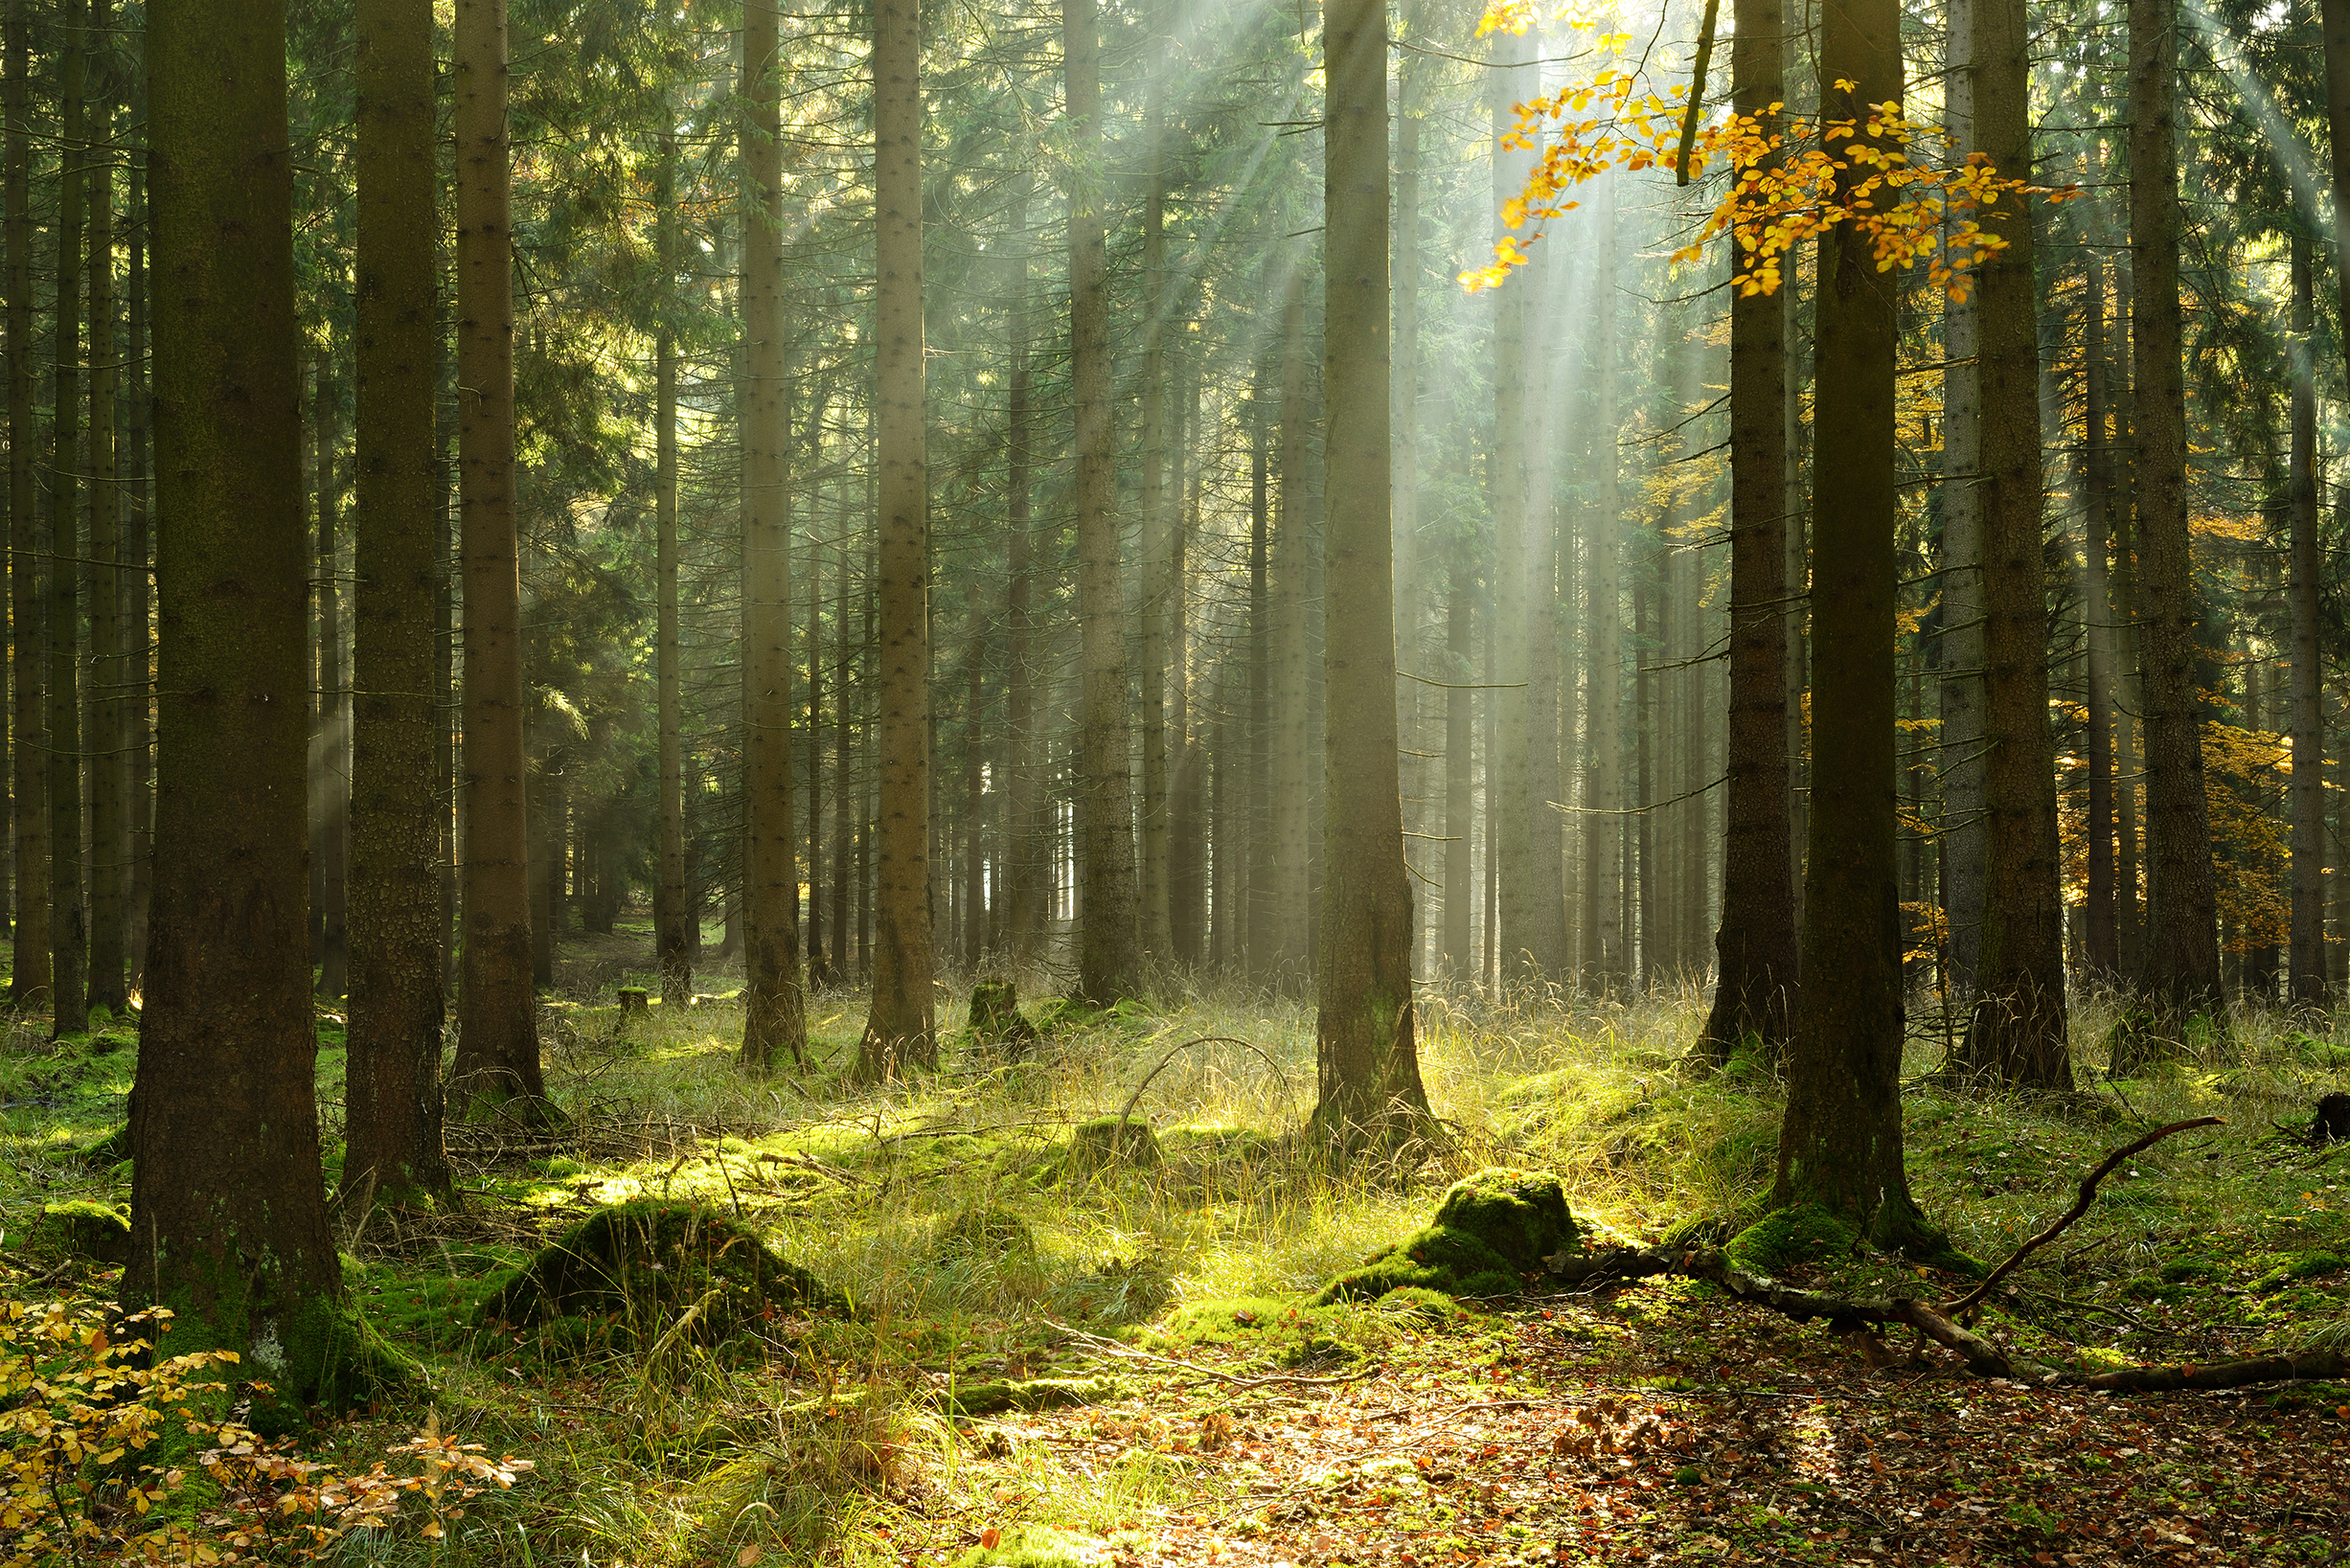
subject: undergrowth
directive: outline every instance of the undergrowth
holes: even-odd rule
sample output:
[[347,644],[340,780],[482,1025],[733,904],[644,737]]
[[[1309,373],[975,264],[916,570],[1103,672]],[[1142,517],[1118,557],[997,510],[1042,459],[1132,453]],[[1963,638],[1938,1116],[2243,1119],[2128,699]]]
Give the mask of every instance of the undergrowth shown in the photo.
[[[386,1535],[339,1549],[379,1562],[701,1564],[810,1557],[857,1565],[898,1561],[893,1520],[1015,1498],[1028,1524],[1112,1542],[1185,1488],[1180,1443],[1075,1471],[966,1411],[1114,1398],[1146,1356],[1206,1358],[1230,1375],[1342,1375],[1367,1359],[1438,1342],[1472,1354],[1503,1307],[1405,1290],[1373,1302],[1307,1305],[1325,1282],[1421,1226],[1448,1184],[1489,1166],[1555,1171],[1591,1241],[1649,1240],[1692,1224],[1726,1233],[1756,1213],[1772,1177],[1780,1088],[1761,1066],[1700,1078],[1683,1061],[1707,1000],[1697,989],[1629,1003],[1426,990],[1419,1015],[1423,1074],[1450,1143],[1415,1164],[1334,1170],[1293,1141],[1314,1094],[1312,1010],[1298,1000],[1168,983],[1162,1010],[1061,1019],[1022,1060],[955,1044],[938,1073],[869,1092],[840,1087],[864,1014],[860,994],[830,989],[810,996],[811,1072],[759,1079],[736,1068],[738,977],[700,973],[695,1005],[620,1020],[611,988],[650,982],[641,931],[567,953],[568,989],[547,1004],[548,1084],[573,1120],[555,1137],[450,1129],[466,1202],[434,1216],[344,1216],[346,1276],[356,1309],[427,1365],[430,1400],[452,1428],[538,1463],[533,1484],[485,1495],[436,1542]],[[2075,999],[2076,1093],[2029,1100],[1982,1095],[1936,1079],[1948,1032],[1928,1009],[1915,1014],[1904,1099],[1914,1190],[1925,1210],[1969,1253],[1996,1260],[2063,1209],[2082,1170],[2147,1125],[2217,1111],[2227,1126],[2160,1145],[2113,1177],[2090,1218],[2018,1274],[1995,1307],[1997,1329],[2042,1356],[2087,1365],[2180,1354],[2218,1322],[2307,1337],[2341,1316],[2350,1215],[2339,1170],[2279,1129],[2350,1077],[2350,1053],[2329,1023],[2244,1011],[2147,1079],[2109,1083],[2098,1053],[2118,1003],[2088,993]],[[838,1311],[783,1302],[710,1334],[605,1331],[592,1314],[553,1332],[480,1320],[476,1307],[546,1242],[602,1206],[644,1200],[692,1203],[747,1227],[838,1295]],[[134,1052],[125,1030],[54,1046],[20,1021],[0,1070],[7,1102],[0,1216],[19,1295],[104,1297],[107,1270],[24,1246],[45,1205],[126,1200],[127,1168],[80,1154],[121,1121]],[[397,1409],[313,1432],[308,1452],[354,1466],[411,1433],[422,1412]],[[1075,1128],[1129,1110],[1154,1132],[1158,1160],[1071,1160]],[[1906,1266],[1864,1251],[1825,1262],[1838,1284],[1882,1289]],[[324,1027],[319,1093],[331,1139],[340,1131],[339,1019]],[[962,1023],[961,995],[941,1008],[943,1034]]]

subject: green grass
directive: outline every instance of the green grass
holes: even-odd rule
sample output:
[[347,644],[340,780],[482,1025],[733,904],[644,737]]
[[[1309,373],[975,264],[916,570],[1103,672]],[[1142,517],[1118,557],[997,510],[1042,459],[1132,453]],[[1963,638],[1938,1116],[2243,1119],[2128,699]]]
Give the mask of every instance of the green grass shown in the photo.
[[[1138,1442],[1118,1465],[1073,1469],[992,1425],[942,1414],[943,1389],[1121,1375],[1071,1329],[1248,1376],[1284,1370],[1337,1375],[1362,1358],[1437,1346],[1471,1375],[1504,1352],[1494,1307],[1417,1296],[1315,1308],[1306,1299],[1332,1277],[1424,1224],[1448,1183],[1489,1165],[1557,1171],[1590,1244],[1649,1239],[1695,1218],[1734,1230],[1768,1190],[1780,1095],[1765,1075],[1700,1080],[1680,1070],[1705,998],[1692,991],[1631,1004],[1494,1003],[1465,992],[1427,994],[1420,1019],[1424,1079],[1455,1146],[1415,1167],[1334,1172],[1290,1141],[1314,1092],[1311,1009],[1297,1002],[1189,988],[1167,1010],[1062,1020],[1020,1065],[950,1049],[940,1072],[909,1084],[852,1093],[838,1083],[863,1020],[862,997],[833,990],[810,998],[810,1070],[754,1079],[736,1067],[739,976],[698,974],[696,1004],[620,1025],[612,989],[653,983],[640,937],[579,944],[546,1013],[549,1087],[575,1118],[563,1136],[518,1149],[451,1131],[468,1199],[462,1213],[343,1229],[354,1302],[367,1321],[424,1361],[444,1421],[539,1463],[537,1477],[470,1512],[436,1561],[731,1562],[742,1549],[863,1565],[899,1560],[886,1532],[917,1490],[931,1511],[968,1505],[1021,1524],[971,1562],[1051,1562],[1073,1539],[1109,1540],[1184,1490],[1180,1455]],[[1964,1251],[1996,1261],[2064,1208],[2082,1170],[2147,1125],[2216,1112],[2228,1125],[2164,1143],[2114,1174],[2091,1216],[2015,1277],[1989,1324],[2024,1352],[2085,1366],[2198,1354],[2224,1324],[2302,1338],[2341,1318],[2350,1241],[2350,1162],[2320,1163],[2272,1127],[2350,1077],[2333,1027],[2252,1014],[2151,1079],[2107,1085],[2092,1059],[2116,1007],[2090,995],[2075,1008],[2079,1093],[2038,1101],[1976,1097],[1928,1079],[1942,1054],[1939,1018],[1918,1020],[1904,1100],[1915,1193]],[[587,1332],[558,1346],[473,1331],[468,1315],[487,1283],[594,1206],[646,1197],[696,1200],[740,1216],[854,1302],[850,1315],[783,1313],[719,1344],[673,1343],[651,1366],[640,1343]],[[0,1223],[11,1254],[43,1203],[127,1201],[126,1172],[74,1154],[122,1120],[136,1051],[128,1030],[51,1045],[38,1020],[17,1019],[0,1069]],[[1076,1125],[1121,1111],[1160,1063],[1133,1112],[1155,1128],[1162,1162],[1074,1174],[1063,1157]],[[422,1405],[328,1428],[318,1444],[363,1458],[421,1416]],[[1561,1333],[1611,1339],[1654,1320],[1681,1288],[1669,1285]],[[331,1160],[341,1131],[339,1019],[323,1023],[319,1096]],[[1830,1261],[1831,1277],[1856,1288],[1888,1288],[1909,1274],[1896,1260],[1861,1254]],[[1215,1409],[1154,1416],[1122,1403],[1097,1420],[1187,1431]],[[422,1562],[422,1546],[385,1540],[363,1555]],[[960,993],[941,1005],[943,1034],[962,1024]]]

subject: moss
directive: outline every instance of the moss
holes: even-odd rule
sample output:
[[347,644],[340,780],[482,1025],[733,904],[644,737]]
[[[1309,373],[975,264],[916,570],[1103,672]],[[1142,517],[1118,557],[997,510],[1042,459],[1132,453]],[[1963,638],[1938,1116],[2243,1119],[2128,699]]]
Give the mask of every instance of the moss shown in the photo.
[[971,1548],[953,1559],[953,1568],[1097,1568],[1113,1560],[1114,1549],[1109,1541],[1088,1538],[1041,1525],[1020,1524],[1002,1533],[995,1546]]
[[80,1146],[75,1154],[81,1164],[94,1169],[111,1169],[128,1161],[132,1153],[128,1124],[125,1123],[98,1138]]
[[1333,1281],[1314,1298],[1319,1305],[1375,1298],[1400,1288],[1415,1288],[1454,1296],[1482,1297],[1513,1293],[1525,1276],[1542,1269],[1557,1253],[1580,1251],[1580,1236],[1556,1175],[1497,1168],[1477,1173],[1449,1189],[1429,1225]]
[[1007,977],[978,981],[972,991],[967,1020],[968,1040],[975,1047],[1004,1050],[1017,1057],[1039,1037],[1038,1028],[1019,1011],[1015,982]]
[[617,1318],[639,1339],[666,1333],[690,1310],[696,1312],[690,1335],[697,1344],[720,1341],[770,1305],[837,1311],[842,1300],[810,1272],[786,1260],[744,1226],[714,1210],[691,1203],[644,1199],[595,1211],[485,1296],[474,1312],[476,1326],[540,1324],[573,1316]]
[[28,1245],[35,1251],[122,1266],[130,1261],[131,1233],[128,1216],[123,1211],[97,1201],[74,1200],[46,1205],[28,1236]]
[[942,1260],[972,1259],[989,1261],[1023,1261],[1035,1259],[1038,1248],[1033,1230],[1017,1213],[999,1203],[981,1203],[966,1207],[948,1217],[940,1228],[933,1254]]
[[1102,1402],[1119,1397],[1120,1386],[1111,1378],[1041,1378],[966,1383],[940,1397],[940,1406],[947,1415],[968,1418],[1012,1412],[1031,1412]]
[[1072,1132],[1069,1148],[1062,1163],[1065,1172],[1072,1175],[1088,1175],[1120,1167],[1152,1169],[1163,1165],[1163,1154],[1149,1124],[1113,1117],[1105,1117],[1079,1124]]
[[2256,1293],[2267,1294],[2276,1292],[2290,1285],[2335,1273],[2350,1265],[2350,1260],[2329,1250],[2313,1250],[2290,1255],[2256,1280],[2251,1287]]
[[1730,1262],[1764,1275],[1778,1274],[1793,1266],[1817,1262],[1850,1252],[1859,1242],[1858,1233],[1829,1211],[1816,1205],[1805,1204],[1771,1211],[1729,1239],[1723,1249]]

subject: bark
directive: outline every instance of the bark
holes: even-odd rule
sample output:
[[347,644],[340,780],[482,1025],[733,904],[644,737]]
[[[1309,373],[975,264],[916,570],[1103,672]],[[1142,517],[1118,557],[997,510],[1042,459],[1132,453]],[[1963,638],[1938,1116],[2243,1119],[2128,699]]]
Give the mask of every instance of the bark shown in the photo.
[[[1395,562],[1395,645],[1398,670],[1417,673],[1429,668],[1421,643],[1425,566],[1420,544],[1420,398],[1423,313],[1420,289],[1426,268],[1421,203],[1426,56],[1409,49],[1398,54],[1394,138],[1392,278],[1394,345],[1391,379],[1391,496]],[[1427,689],[1415,680],[1396,680],[1404,824],[1407,831],[1426,834],[1429,825],[1430,767],[1423,716]],[[1420,29],[1419,0],[1400,0],[1397,33],[1415,41]],[[1430,928],[1430,912],[1421,905],[1415,913],[1418,925]],[[1420,952],[1420,934],[1415,932],[1414,951]]]
[[1103,148],[1095,0],[1063,0],[1066,109],[1079,151],[1069,193],[1071,322],[1070,372],[1075,422],[1074,460],[1083,682],[1078,814],[1078,875],[1083,891],[1076,994],[1102,1007],[1138,992],[1137,919],[1124,616],[1120,584],[1106,242],[1102,193],[1095,170]]
[[87,11],[82,0],[64,0],[59,21],[62,42],[58,70],[60,134],[53,365],[54,375],[50,525],[48,720],[49,879],[54,1036],[82,1033],[87,1027],[87,907],[83,887],[83,802],[80,698],[80,559],[83,555],[77,525],[81,492],[80,418],[85,177],[83,167],[88,142],[84,99]]
[[833,810],[830,947],[836,975],[845,975],[849,961],[850,873],[854,829],[851,804],[863,798],[856,769],[856,731],[848,699],[853,660],[850,638],[850,582],[847,529],[842,529],[835,547],[834,635]]
[[[1909,1195],[1904,1165],[1899,1083],[1904,1027],[1895,845],[1896,455],[1895,385],[1899,280],[1877,269],[1868,239],[1845,223],[1819,239],[1816,341],[1817,427],[1838,435],[1816,451],[1813,486],[1812,724],[1816,754],[1837,761],[1814,776],[1800,964],[1806,975],[1837,975],[1837,984],[1805,986],[1799,995],[1772,1206],[1817,1204],[1888,1246],[1926,1249],[1940,1246]],[[1822,13],[1821,66],[1822,87],[1822,119],[1852,122],[1903,94],[1898,6],[1891,0],[1859,0]]]
[[1196,355],[1181,355],[1177,362],[1173,447],[1175,503],[1181,513],[1175,534],[1166,607],[1170,653],[1169,731],[1175,751],[1170,804],[1170,904],[1174,955],[1178,964],[1195,969],[1205,961],[1207,838],[1203,819],[1206,757],[1195,730],[1187,579],[1188,553],[1200,526],[1199,489],[1189,454],[1198,422],[1198,367]]
[[[833,984],[833,968],[827,958],[823,898],[825,876],[823,720],[825,650],[822,611],[822,544],[818,534],[818,511],[824,493],[820,483],[810,489],[807,557],[807,591],[806,659],[808,683],[806,857],[808,894],[806,903],[806,988],[816,989]],[[819,466],[829,388],[819,399],[809,422],[808,460],[811,471]]]
[[149,406],[144,375],[148,339],[147,205],[143,160],[136,150],[131,153],[127,280],[129,296],[124,378],[125,413],[121,468],[125,498],[124,605],[126,696],[125,743],[128,749],[128,856],[127,956],[134,987],[143,989],[151,891],[151,821],[152,672],[149,635],[151,521],[148,487],[151,466],[148,453]]
[[[1982,926],[1973,972],[1974,1005],[1965,1047],[1966,1064],[2006,1088],[2063,1089],[2073,1084],[2067,1040],[2059,841],[2046,656],[2049,629],[2042,538],[2043,482],[2041,436],[2039,335],[2031,217],[2017,197],[1984,213],[1984,230],[2008,241],[1978,272],[1976,322],[1981,402],[1977,465],[1983,599]],[[2029,27],[2024,0],[1972,0],[1975,141],[1996,169],[2030,170],[2032,158]]]
[[[1978,350],[1979,300],[1973,296],[1946,302],[1943,329],[1945,350],[1942,519],[1940,560],[1940,768],[1943,795],[1940,840],[1947,939],[1945,983],[1954,998],[1973,995],[1983,927],[1987,844],[1984,808],[1985,736],[1985,608],[1981,429],[1985,401]],[[1974,112],[1978,75],[1974,12],[1997,0],[1952,0],[1948,9],[1946,99],[1951,145],[1964,152],[1980,148]]]
[[346,1200],[407,1206],[448,1197],[453,1188],[443,1147],[444,929],[441,898],[440,712],[434,698],[437,598],[445,574],[440,551],[441,484],[436,449],[438,322],[435,164],[435,34],[430,0],[361,0],[356,12],[357,200],[354,446],[357,514],[367,521],[354,541],[349,1004],[346,1156],[340,1184]]
[[677,350],[672,291],[678,265],[675,193],[676,151],[673,135],[663,135],[656,179],[656,248],[661,273],[655,349],[656,478],[655,483],[658,800],[655,956],[664,1005],[685,1007],[691,995],[694,943],[689,925],[696,918],[689,903],[685,872],[681,661],[678,591],[679,541],[678,536]]
[[2145,926],[2141,866],[2140,805],[2144,781],[2139,741],[2143,696],[2136,621],[2137,586],[2136,454],[2129,342],[2134,297],[2125,253],[2115,270],[2115,307],[2111,322],[2117,344],[2109,345],[2114,449],[2126,457],[2109,499],[2113,536],[2113,570],[2108,586],[2112,597],[2115,689],[2116,947],[2121,975],[2134,979],[2143,962]]
[[[90,675],[87,689],[89,805],[89,943],[88,1006],[115,1016],[126,1011],[128,998],[125,912],[127,755],[125,733],[122,596],[122,496],[119,482],[117,398],[121,362],[114,279],[113,82],[102,57],[91,114],[91,158],[88,166],[90,222],[87,261],[89,342],[89,545],[86,571],[89,587]],[[91,36],[103,44],[110,26],[110,0],[91,0]]]
[[2291,511],[2289,589],[2291,608],[2291,770],[2289,812],[2291,824],[2290,999],[2294,1006],[2325,1006],[2329,993],[2325,961],[2323,737],[2320,710],[2319,607],[2320,564],[2316,464],[2316,415],[2311,253],[2307,237],[2295,234],[2292,253],[2293,351],[2290,439]]
[[1331,0],[1324,11],[1327,81],[1324,159],[1327,273],[1325,352],[1326,590],[1337,611],[1327,618],[1324,665],[1328,699],[1324,756],[1329,844],[1324,885],[1316,1029],[1319,1096],[1312,1122],[1321,1139],[1337,1148],[1393,1145],[1432,1125],[1417,1062],[1411,970],[1415,925],[1404,858],[1397,747],[1391,515],[1386,26],[1382,0]]
[[1306,383],[1306,279],[1293,261],[1283,288],[1279,445],[1279,507],[1270,569],[1273,599],[1272,755],[1270,811],[1272,898],[1270,930],[1251,940],[1266,949],[1260,956],[1278,987],[1303,993],[1310,984],[1310,833],[1309,786],[1315,738],[1309,714],[1307,606],[1312,501],[1309,493],[1309,433],[1315,420]]
[[2103,258],[2092,249],[2088,253],[2084,327],[2084,592],[2088,655],[2085,945],[2089,973],[2110,984],[2121,976],[2114,859],[2114,613],[2110,584],[2111,463],[2106,363],[2106,277]]
[[[1168,497],[1168,381],[1166,335],[1172,311],[1166,265],[1165,210],[1167,192],[1164,95],[1168,64],[1162,57],[1148,66],[1143,127],[1145,169],[1142,247],[1143,303],[1141,557],[1144,576],[1140,595],[1141,797],[1140,951],[1152,960],[1164,962],[1173,950],[1169,798],[1169,747],[1166,696],[1170,649],[1166,635],[1166,607],[1181,588],[1173,562],[1174,519]],[[1147,14],[1156,32],[1168,8],[1154,5]],[[1154,54],[1165,40],[1153,39]]]
[[[2149,915],[2140,986],[2164,1015],[2159,1033],[2175,1038],[2186,1015],[2216,1011],[2220,985],[2213,870],[2201,742],[2197,596],[2193,585],[2185,490],[2186,431],[2179,266],[2180,228],[2175,123],[2179,0],[2130,0],[2131,163],[2130,228],[2133,277],[2133,355],[2137,443],[2135,477],[2147,779],[2146,843]],[[2128,1054],[2153,1044],[2123,1041]]]
[[767,1072],[784,1052],[804,1069],[807,1036],[797,928],[799,875],[792,778],[790,515],[788,462],[792,417],[784,304],[779,11],[773,0],[749,0],[743,13],[742,81],[746,105],[740,152],[744,181],[742,251],[741,436],[742,615],[742,633],[745,1010],[740,1060],[752,1071]]
[[533,965],[519,554],[515,511],[511,158],[506,0],[457,0],[454,30],[460,536],[464,582],[462,757],[464,827],[460,1037],[449,1083],[462,1118],[544,1120],[553,1115],[541,1076]]
[[1003,944],[1007,961],[1015,969],[1032,955],[1040,891],[1045,879],[1037,803],[1038,767],[1032,686],[1033,594],[1031,495],[1035,435],[1030,344],[1032,331],[1028,263],[1028,192],[1024,189],[1015,196],[1009,221],[1008,261],[1009,281],[1006,462],[1007,597],[1006,603],[1006,798],[1000,825],[1008,872]]
[[1245,924],[1238,943],[1250,982],[1262,985],[1272,979],[1276,906],[1272,821],[1272,647],[1267,428],[1266,408],[1268,393],[1263,361],[1257,365],[1248,406],[1250,428],[1250,498],[1248,666],[1248,761],[1245,805],[1246,862]]
[[[1507,989],[1542,977],[1534,944],[1538,918],[1530,769],[1532,741],[1527,669],[1530,627],[1528,469],[1526,393],[1530,378],[1527,342],[1533,311],[1531,278],[1517,279],[1496,292],[1493,346],[1494,431],[1488,476],[1495,541],[1494,606],[1491,633],[1496,648],[1494,700],[1499,752],[1491,758],[1488,795],[1499,877],[1498,982]],[[1540,91],[1531,35],[1502,30],[1494,38],[1494,66],[1489,75],[1494,207],[1520,196],[1531,156],[1501,145],[1516,121],[1515,105]]]
[[984,675],[987,647],[987,618],[977,595],[970,596],[970,631],[966,664],[962,879],[960,905],[962,931],[960,962],[967,970],[976,973],[983,957],[987,940],[985,777],[983,769],[986,702]]
[[1598,248],[1593,353],[1595,357],[1593,524],[1588,545],[1586,628],[1587,731],[1591,769],[1586,791],[1590,827],[1585,862],[1586,920],[1584,961],[1586,982],[1603,994],[1628,987],[1632,979],[1630,907],[1625,889],[1624,749],[1622,671],[1623,635],[1619,453],[1617,435],[1617,294],[1614,286],[1617,194],[1613,179],[1603,176],[1605,189],[1595,199],[1594,243]]
[[1447,616],[1446,740],[1442,950],[1448,974],[1456,982],[1472,979],[1479,966],[1472,930],[1476,899],[1472,840],[1475,820],[1472,650],[1475,567],[1472,554],[1475,541],[1465,533],[1456,542]]
[[343,665],[338,501],[335,456],[340,444],[334,421],[338,396],[330,350],[322,346],[316,356],[315,481],[318,628],[318,691],[322,739],[312,789],[322,900],[314,916],[320,929],[318,994],[328,1000],[341,999],[347,988],[348,899],[348,794],[351,782],[348,756],[351,718]]
[[147,9],[150,166],[158,288],[153,320],[158,467],[161,746],[152,942],[131,1122],[134,1244],[124,1301],[174,1308],[174,1349],[241,1351],[282,1404],[364,1398],[351,1329],[336,1311],[342,1270],[328,1228],[313,1090],[316,1046],[306,950],[306,581],[284,11],[275,0],[157,0]]
[[876,433],[878,539],[873,613],[878,614],[878,675],[879,803],[873,889],[872,1003],[855,1072],[859,1080],[878,1081],[936,1061],[928,864],[928,537],[924,413],[923,226],[921,170],[920,24],[915,0],[876,0],[874,55],[878,239]]
[[[1749,1039],[1768,1060],[1783,1057],[1791,1030],[1796,970],[1790,782],[1788,560],[1790,452],[1784,408],[1789,393],[1787,313],[1782,296],[1735,292],[1730,301],[1731,487],[1727,750],[1717,988],[1698,1049],[1719,1064]],[[1740,115],[1765,116],[1786,98],[1784,0],[1736,0],[1733,13],[1732,102]],[[1784,269],[1780,290],[1791,297],[1796,283],[1791,265]]]
[[6,20],[6,170],[8,271],[7,326],[9,433],[12,860],[16,897],[10,1000],[22,1011],[47,1009],[51,999],[47,716],[43,689],[47,602],[39,591],[40,551],[33,466],[35,436],[32,346],[33,227],[30,207],[28,47],[25,0],[9,0]]

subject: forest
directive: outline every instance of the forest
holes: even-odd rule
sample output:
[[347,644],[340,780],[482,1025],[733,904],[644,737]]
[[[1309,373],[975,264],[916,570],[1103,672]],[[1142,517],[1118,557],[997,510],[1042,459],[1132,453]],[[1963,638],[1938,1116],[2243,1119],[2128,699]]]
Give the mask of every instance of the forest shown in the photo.
[[0,1084],[0,1568],[271,1563],[1083,1568],[1196,1565],[2338,1563],[2350,1545],[2350,0],[0,0],[0,341],[6,349],[5,979]]

